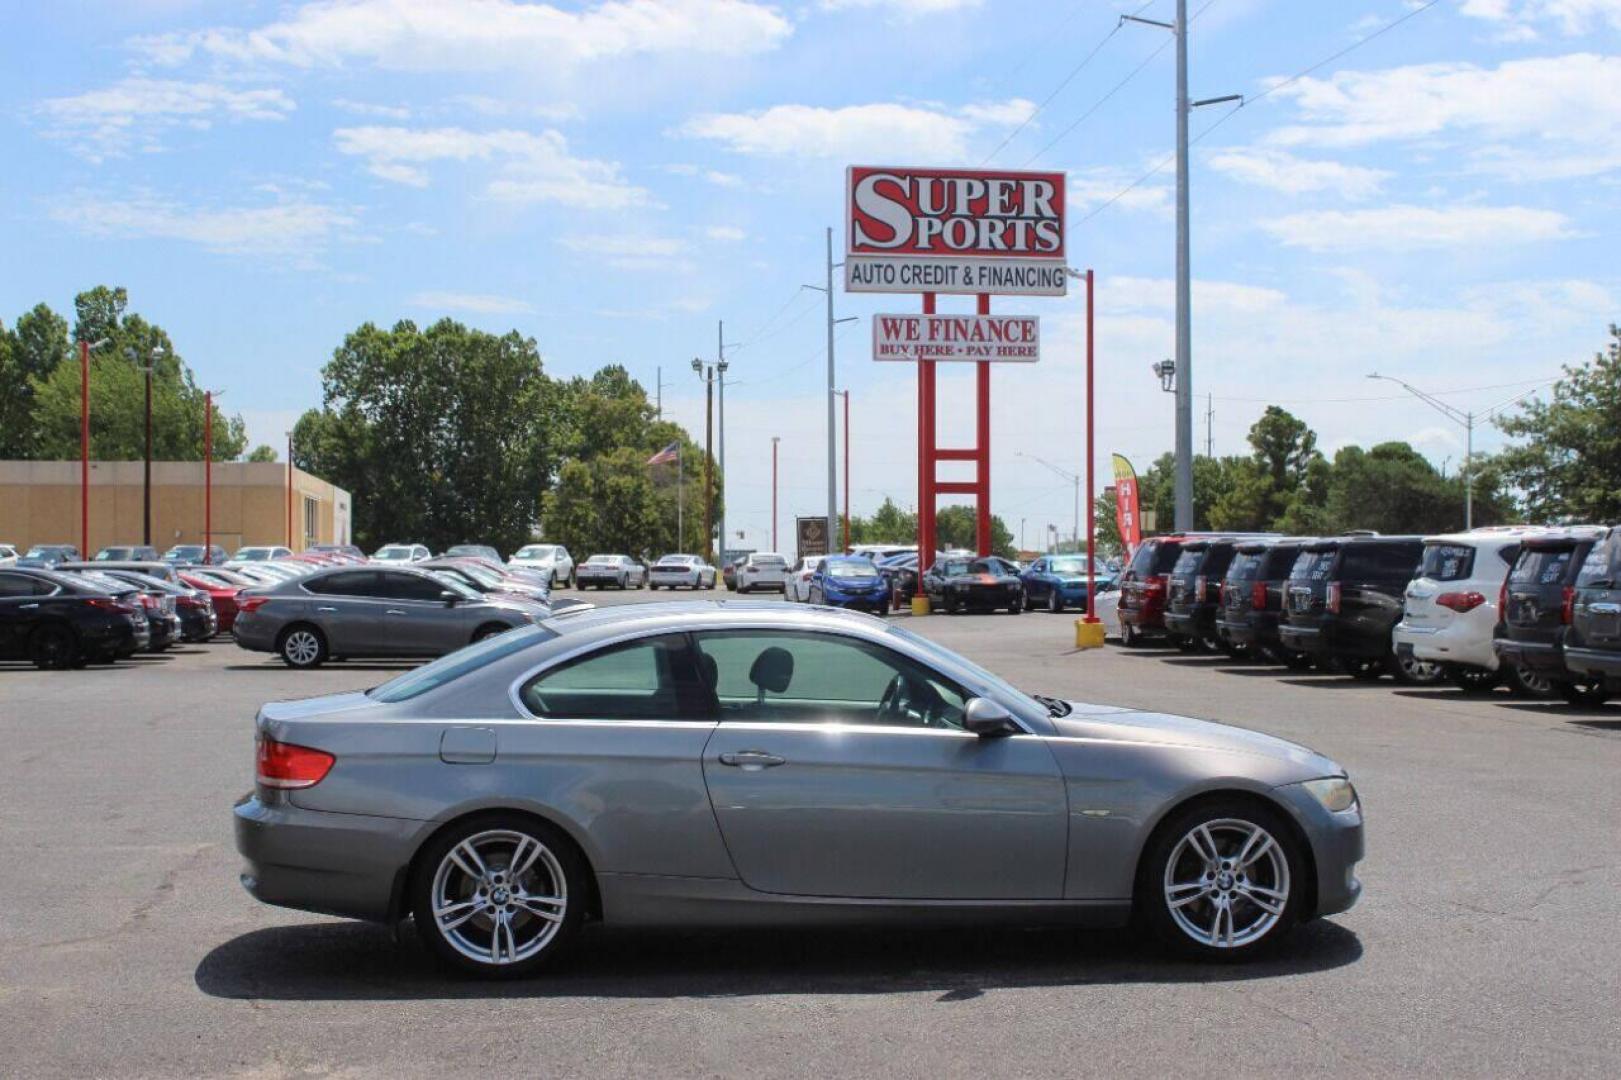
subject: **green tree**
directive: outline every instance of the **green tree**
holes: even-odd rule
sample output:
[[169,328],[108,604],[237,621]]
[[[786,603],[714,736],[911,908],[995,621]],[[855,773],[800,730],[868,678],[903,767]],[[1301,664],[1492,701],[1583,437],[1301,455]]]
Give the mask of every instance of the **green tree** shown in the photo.
[[850,532],[852,544],[879,543],[916,544],[918,526],[916,514],[902,509],[887,495],[883,502],[870,518],[852,516]]
[[623,447],[584,461],[570,461],[561,468],[548,519],[548,537],[566,545],[582,559],[592,553],[616,553],[643,556],[654,555],[653,544],[660,531],[659,507],[641,449]]
[[277,450],[268,445],[262,444],[257,446],[247,455],[245,460],[249,462],[261,463],[274,462],[278,460]]
[[[975,507],[957,503],[940,509],[936,517],[936,537],[938,545],[943,549],[958,548],[977,551],[977,519]],[[993,514],[991,518],[991,550],[993,554],[1009,558],[1015,557],[1016,552],[1013,536],[1000,517]]]
[[67,322],[42,303],[20,317],[12,331],[0,330],[0,459],[27,459],[35,456],[36,433],[34,380],[48,376],[69,354]]
[[1554,385],[1551,401],[1528,401],[1514,414],[1497,421],[1504,432],[1523,441],[1500,454],[1495,473],[1524,493],[1525,511],[1531,520],[1606,522],[1621,519],[1621,327],[1609,326],[1610,343],[1588,363],[1564,368],[1564,376]]
[[1111,486],[1094,500],[1093,509],[1095,524],[1095,541],[1097,553],[1105,558],[1123,554],[1124,544],[1119,530],[1118,519],[1116,490]]
[[31,396],[23,392],[30,387],[18,361],[15,335],[0,323],[0,460],[17,459],[29,456],[27,452],[30,439],[32,408]]

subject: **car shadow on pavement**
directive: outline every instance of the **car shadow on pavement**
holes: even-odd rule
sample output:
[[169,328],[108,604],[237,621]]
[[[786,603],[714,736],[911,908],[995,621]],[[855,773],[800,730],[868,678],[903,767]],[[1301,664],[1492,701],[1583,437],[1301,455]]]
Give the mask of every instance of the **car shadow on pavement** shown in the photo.
[[583,997],[662,998],[805,994],[940,993],[940,1001],[968,1000],[992,989],[1075,985],[1222,983],[1286,977],[1329,970],[1356,962],[1364,951],[1355,933],[1333,922],[1318,920],[1298,929],[1275,956],[1232,966],[1191,962],[1172,957],[1135,934],[1065,929],[850,930],[663,932],[586,927],[571,954],[553,968],[526,981],[486,981],[447,973],[434,963],[408,923],[397,945],[384,927],[354,922],[320,922],[258,930],[224,943],[205,956],[193,974],[199,990],[217,998],[309,1001]]

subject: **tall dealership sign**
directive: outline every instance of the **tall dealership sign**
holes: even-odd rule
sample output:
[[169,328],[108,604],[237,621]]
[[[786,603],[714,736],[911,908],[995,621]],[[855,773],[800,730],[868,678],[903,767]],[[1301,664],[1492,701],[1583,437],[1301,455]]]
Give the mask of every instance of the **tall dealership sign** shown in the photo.
[[[991,295],[1062,296],[1067,294],[1065,176],[1062,172],[854,166],[846,172],[845,285],[848,292],[922,294],[922,315],[873,315],[874,359],[915,361],[918,365],[919,495],[918,505],[920,569],[928,568],[936,551],[936,500],[942,494],[972,494],[977,504],[977,546],[981,554],[990,554],[990,369],[995,361],[1035,362],[1040,353],[1039,323],[1035,317],[992,317]],[[978,361],[976,445],[971,448],[943,448],[937,445],[935,366],[939,361]],[[970,294],[978,298],[974,314],[946,315],[935,311],[939,294]],[[939,461],[972,461],[977,470],[973,481],[942,481],[936,476]]]

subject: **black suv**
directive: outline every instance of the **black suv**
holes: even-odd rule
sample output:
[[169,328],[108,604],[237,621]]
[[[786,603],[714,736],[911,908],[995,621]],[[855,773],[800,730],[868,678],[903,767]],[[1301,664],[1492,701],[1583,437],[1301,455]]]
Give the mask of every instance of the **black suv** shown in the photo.
[[1572,703],[1598,705],[1621,688],[1621,526],[1610,528],[1605,538],[1592,548],[1578,573],[1570,623],[1564,646],[1565,665],[1582,682],[1562,684],[1561,689]]
[[1358,536],[1311,541],[1303,546],[1287,582],[1280,641],[1286,647],[1331,663],[1355,678],[1374,679],[1387,672],[1403,682],[1417,684],[1432,683],[1443,677],[1441,666],[1395,652],[1391,633],[1402,617],[1405,589],[1419,568],[1423,554],[1423,539],[1416,536]]
[[146,648],[149,640],[148,621],[139,606],[70,575],[29,568],[0,568],[0,659],[28,659],[41,669],[80,667],[93,660],[110,660]]
[[1168,637],[1180,648],[1198,651],[1218,651],[1227,646],[1218,635],[1217,614],[1221,606],[1224,579],[1235,554],[1236,539],[1231,538],[1194,539],[1183,543],[1170,573],[1164,621]]
[[1222,586],[1220,606],[1216,614],[1216,631],[1231,649],[1245,650],[1265,661],[1297,668],[1310,666],[1311,657],[1283,646],[1279,637],[1279,625],[1285,598],[1285,587],[1293,566],[1308,538],[1285,538],[1276,540],[1248,540],[1237,543]]
[[1501,663],[1526,673],[1529,681],[1545,678],[1554,690],[1577,704],[1602,699],[1602,685],[1589,677],[1579,677],[1566,666],[1565,646],[1568,630],[1573,622],[1578,579],[1592,550],[1607,536],[1604,527],[1578,526],[1551,535],[1526,538],[1500,594],[1499,621],[1495,629],[1493,645]]

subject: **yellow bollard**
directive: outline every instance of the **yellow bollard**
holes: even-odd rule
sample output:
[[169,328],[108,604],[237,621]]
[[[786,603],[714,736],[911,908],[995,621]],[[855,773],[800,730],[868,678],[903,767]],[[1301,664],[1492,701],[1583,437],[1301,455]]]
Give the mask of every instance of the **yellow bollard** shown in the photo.
[[921,593],[914,596],[911,601],[911,613],[915,616],[925,616],[930,614],[930,603],[927,596]]
[[1099,621],[1088,622],[1084,618],[1074,620],[1076,649],[1083,649],[1102,648],[1105,644],[1105,633],[1103,624]]

